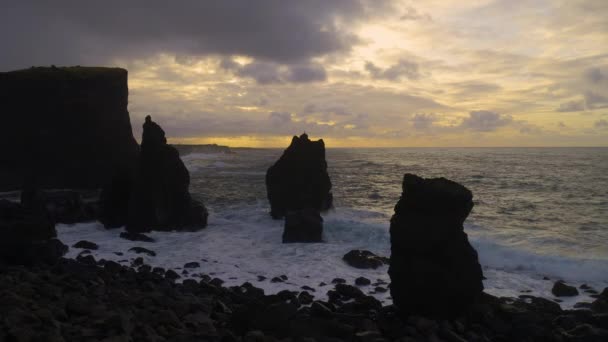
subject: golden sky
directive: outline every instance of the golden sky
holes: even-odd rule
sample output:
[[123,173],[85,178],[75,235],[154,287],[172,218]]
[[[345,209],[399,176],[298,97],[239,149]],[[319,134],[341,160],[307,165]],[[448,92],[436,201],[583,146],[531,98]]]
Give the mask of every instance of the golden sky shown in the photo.
[[[153,22],[134,22],[120,33],[121,19],[110,14],[98,23],[73,21],[87,33],[87,40],[67,60],[97,62],[129,69],[130,111],[135,133],[139,135],[144,116],[150,114],[165,130],[173,143],[216,143],[234,146],[285,147],[293,135],[306,131],[310,136],[324,138],[328,147],[423,146],[608,146],[608,0],[547,1],[543,0],[446,0],[414,1],[329,0],[304,2],[249,2],[260,6],[222,10],[195,7],[143,13]],[[212,12],[221,19],[188,17],[197,10]],[[169,27],[158,27],[173,19]],[[52,57],[62,64],[60,55]],[[141,31],[129,27],[144,27]]]

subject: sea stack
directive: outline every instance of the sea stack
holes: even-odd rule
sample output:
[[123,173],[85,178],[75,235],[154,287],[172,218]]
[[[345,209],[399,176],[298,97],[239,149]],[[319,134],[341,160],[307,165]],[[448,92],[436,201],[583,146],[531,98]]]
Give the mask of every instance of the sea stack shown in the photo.
[[394,302],[404,314],[414,314],[440,318],[452,317],[465,311],[483,291],[482,272],[475,249],[471,246],[462,225],[473,207],[472,194],[466,187],[444,178],[425,179],[412,174],[405,174],[402,187],[403,193],[395,208],[390,227],[391,251],[389,274],[391,278],[391,294]]
[[12,72],[0,72],[0,99],[3,114],[0,121],[0,191],[17,190],[23,187],[35,187],[41,189],[97,189],[107,183],[116,169],[132,167],[136,159],[138,147],[132,133],[128,109],[127,70],[118,68],[84,67],[37,67]]
[[166,142],[165,133],[162,128],[147,116],[143,125],[143,130],[140,154],[133,175],[118,174],[110,185],[103,190],[101,197],[102,216],[101,221],[109,228],[125,225],[128,232],[145,232],[153,230],[169,231],[174,230],[196,230],[206,227],[208,214],[203,204],[193,199],[189,192],[189,173],[181,159],[177,150]]
[[304,132],[300,137],[294,136],[290,145],[276,163],[267,170],[266,177],[267,196],[271,207],[271,216],[276,219],[282,218],[290,211],[300,210],[309,208],[319,211],[325,211],[332,207],[331,181],[327,171],[327,163],[325,157],[325,147],[323,139],[312,142]]

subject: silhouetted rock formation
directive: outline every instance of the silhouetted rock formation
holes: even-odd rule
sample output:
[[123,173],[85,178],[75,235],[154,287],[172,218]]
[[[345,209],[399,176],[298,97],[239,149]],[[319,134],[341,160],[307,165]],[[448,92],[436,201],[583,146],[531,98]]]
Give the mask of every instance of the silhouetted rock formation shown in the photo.
[[391,252],[389,272],[392,281],[391,294],[394,302],[404,312],[439,317],[448,317],[460,313],[470,306],[483,290],[482,272],[477,253],[470,244],[463,230],[463,223],[473,207],[472,193],[462,185],[444,178],[426,179],[410,174],[404,174],[402,197],[395,207],[395,213],[391,220],[390,232],[391,236]]
[[330,191],[332,186],[327,170],[327,164],[325,158],[325,146],[323,140],[311,141],[305,133],[299,137],[294,136],[290,145],[276,163],[268,169],[266,176],[267,195],[271,206],[271,216],[276,219],[284,217],[287,211],[309,208],[324,211],[332,207],[332,195]]
[[0,122],[0,191],[20,189],[24,185],[39,188],[100,188],[107,182],[116,168],[131,167],[134,163],[138,147],[132,133],[127,105],[128,101],[127,71],[119,68],[91,68],[87,67],[49,68],[40,67],[10,72],[0,73],[0,101],[3,113]]
[[283,243],[308,242],[322,242],[323,220],[318,210],[309,208],[300,210],[288,211],[285,217],[285,223],[283,235]]
[[20,204],[4,200],[0,200],[0,263],[29,265],[47,263],[53,263],[66,253],[68,248],[56,239],[56,232],[53,221],[46,212],[45,208],[25,208]]
[[161,127],[154,122],[147,115],[143,128],[141,149],[136,168],[134,174],[118,174],[111,184],[103,190],[101,198],[102,214],[101,220],[109,229],[125,225],[129,232],[145,232],[153,230],[192,230],[204,228],[207,223],[207,210],[201,203],[191,198],[189,191],[189,173],[179,156],[177,150],[166,142],[165,134]]

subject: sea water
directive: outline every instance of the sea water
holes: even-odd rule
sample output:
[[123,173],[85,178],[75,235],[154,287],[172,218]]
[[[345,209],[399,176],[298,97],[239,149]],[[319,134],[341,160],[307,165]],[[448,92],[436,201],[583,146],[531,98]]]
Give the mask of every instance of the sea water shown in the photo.
[[[92,255],[129,264],[137,255],[127,250],[135,245],[155,250],[157,257],[143,256],[149,265],[181,270],[185,263],[195,261],[201,264],[200,268],[188,270],[188,278],[203,273],[223,279],[230,286],[249,282],[271,294],[286,289],[295,291],[306,285],[317,290],[312,294],[319,299],[326,298],[332,279],[339,277],[352,284],[357,277],[363,276],[375,282],[381,280],[390,283],[386,266],[373,270],[359,270],[345,264],[341,257],[351,249],[366,249],[383,256],[390,256],[389,221],[400,195],[403,173],[412,173],[425,177],[444,177],[463,184],[473,192],[475,206],[465,225],[465,230],[478,253],[484,270],[486,291],[494,295],[515,297],[524,293],[553,299],[550,289],[558,278],[578,287],[585,282],[600,291],[608,285],[608,148],[399,148],[377,149],[327,149],[327,158],[335,208],[324,215],[324,244],[281,244],[283,222],[270,219],[265,187],[265,172],[281,155],[282,149],[233,149],[231,153],[203,153],[190,148],[182,158],[191,174],[190,193],[204,202],[210,212],[208,228],[197,232],[153,232],[154,243],[132,242],[118,238],[120,230],[106,230],[98,223],[58,225],[59,239],[70,245],[82,239],[97,242],[101,248]],[[374,285],[362,288],[388,305],[391,301],[389,292],[376,292]],[[562,307],[570,307],[577,302],[593,300],[582,291],[580,296],[563,299]],[[286,274],[287,281],[274,283],[269,279]],[[71,248],[68,256],[74,257],[81,251]],[[258,275],[268,278],[259,282]]]

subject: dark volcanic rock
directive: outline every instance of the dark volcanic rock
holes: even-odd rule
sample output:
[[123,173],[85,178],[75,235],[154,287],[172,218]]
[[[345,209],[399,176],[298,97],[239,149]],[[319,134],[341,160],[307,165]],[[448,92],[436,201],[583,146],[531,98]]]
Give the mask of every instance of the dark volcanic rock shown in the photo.
[[72,246],[72,247],[81,249],[96,250],[100,247],[96,244],[92,242],[84,240],[81,240]]
[[121,232],[120,234],[120,238],[121,238],[132,241],[151,242],[155,242],[155,240],[142,233],[128,232]]
[[371,281],[368,279],[364,277],[359,277],[355,279],[355,284],[358,286],[367,286],[371,284]]
[[566,285],[563,281],[557,281],[554,285],[552,289],[552,293],[556,296],[558,297],[571,296],[575,296],[579,294],[578,290],[573,286]]
[[128,250],[139,254],[146,254],[150,256],[156,256],[156,254],[155,252],[145,248],[141,247],[133,247]]
[[283,243],[308,242],[322,242],[323,220],[318,210],[309,208],[295,211],[288,211],[285,217],[285,223],[283,235],[282,237]]
[[343,256],[343,260],[349,265],[356,268],[365,269],[375,269],[385,264],[388,264],[389,262],[388,258],[378,256],[371,252],[366,250],[351,250]]
[[325,159],[325,146],[323,140],[311,141],[305,133],[299,137],[294,136],[290,145],[276,163],[267,170],[266,177],[267,194],[271,207],[271,216],[276,219],[284,217],[288,211],[309,208],[324,211],[332,207],[332,195],[330,191],[332,186],[327,170],[327,163]]
[[25,208],[20,204],[4,200],[0,200],[0,263],[4,262],[10,264],[23,264],[28,265],[46,263],[54,263],[67,252],[69,248],[56,239],[56,232],[54,224],[44,208]]
[[466,187],[444,178],[426,179],[410,174],[404,174],[403,193],[395,208],[390,227],[391,241],[391,254],[389,272],[391,279],[391,293],[394,303],[405,313],[411,313],[437,317],[446,317],[458,314],[466,309],[479,295],[483,290],[481,266],[478,261],[477,253],[470,244],[463,230],[463,223],[473,207],[472,194]]
[[39,67],[10,72],[0,72],[0,100],[3,112],[0,122],[0,191],[19,189],[26,185],[42,188],[99,188],[108,182],[116,168],[132,167],[138,148],[132,133],[128,109],[127,71],[119,68],[93,68],[87,67],[45,68]]
[[[592,304],[591,306],[592,310],[596,311],[597,312],[608,314],[608,288],[604,288],[602,292]],[[608,319],[605,320],[608,322]],[[608,328],[608,325],[605,327]]]
[[189,192],[189,173],[174,147],[166,143],[165,133],[159,125],[154,122],[147,116],[143,128],[141,149],[134,172],[130,174],[129,170],[116,174],[114,180],[104,189],[100,200],[102,215],[101,220],[108,229],[126,225],[127,231],[135,233],[156,230],[166,231],[175,230],[197,230],[206,227],[208,214],[203,204],[192,198]]

